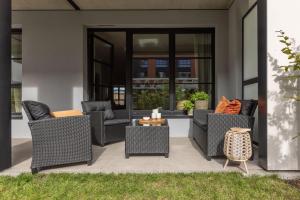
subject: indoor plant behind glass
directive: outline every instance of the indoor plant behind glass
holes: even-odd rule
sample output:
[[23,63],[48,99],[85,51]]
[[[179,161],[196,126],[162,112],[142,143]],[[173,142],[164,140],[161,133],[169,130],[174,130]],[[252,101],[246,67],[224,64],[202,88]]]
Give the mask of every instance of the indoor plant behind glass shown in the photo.
[[192,103],[196,104],[195,105],[195,109],[208,109],[208,104],[209,96],[206,92],[202,91],[198,91],[196,92],[191,95],[191,99]]
[[177,103],[176,108],[178,110],[184,110],[184,104],[187,100],[186,96],[186,92],[185,89],[179,86],[177,87],[176,88],[176,99]]
[[184,109],[190,117],[191,116],[193,115],[193,111],[194,105],[190,100],[186,100],[188,101],[185,101],[183,105]]

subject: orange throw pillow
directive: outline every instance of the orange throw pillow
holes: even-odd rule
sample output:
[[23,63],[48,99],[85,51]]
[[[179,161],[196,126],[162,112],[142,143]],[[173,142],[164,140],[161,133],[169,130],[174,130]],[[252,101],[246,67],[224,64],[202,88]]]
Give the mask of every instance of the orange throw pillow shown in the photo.
[[241,109],[241,102],[238,100],[234,100],[230,102],[229,105],[228,104],[224,111],[225,114],[239,114]]
[[215,113],[224,113],[224,112],[226,108],[229,104],[229,100],[224,96],[222,96],[221,99],[218,104],[216,108]]
[[81,116],[83,115],[81,111],[77,110],[68,110],[66,111],[59,111],[53,112],[51,113],[53,117],[57,118],[62,117],[66,117],[77,116]]

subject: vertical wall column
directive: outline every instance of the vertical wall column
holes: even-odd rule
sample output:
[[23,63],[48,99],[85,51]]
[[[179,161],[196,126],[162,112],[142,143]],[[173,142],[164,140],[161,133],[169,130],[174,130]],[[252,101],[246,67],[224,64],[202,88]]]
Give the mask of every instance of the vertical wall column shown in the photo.
[[11,0],[0,0],[0,61],[0,170],[2,170],[11,167],[11,112],[10,99],[11,91],[10,93],[11,81]]
[[258,86],[259,84],[258,91],[259,100],[258,111],[258,119],[259,141],[259,160],[260,166],[264,168],[264,169],[268,169],[268,155],[267,149],[268,145],[267,136],[268,131],[267,128],[267,0],[259,0],[258,3]]

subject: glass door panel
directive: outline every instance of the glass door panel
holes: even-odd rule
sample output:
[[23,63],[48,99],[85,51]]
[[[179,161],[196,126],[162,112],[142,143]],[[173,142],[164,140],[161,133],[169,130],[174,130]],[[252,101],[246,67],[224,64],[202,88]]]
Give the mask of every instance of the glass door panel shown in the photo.
[[176,102],[179,103],[183,100],[189,99],[190,95],[196,91],[203,91],[209,94],[210,98],[209,104],[211,108],[213,105],[214,89],[213,58],[213,38],[211,33],[200,33],[196,34],[175,34],[175,81],[176,87]]
[[169,62],[169,34],[133,34],[132,65],[132,72],[133,108],[135,110],[149,110],[160,107],[167,110],[169,109],[169,75],[170,71]]
[[112,61],[113,57],[113,45],[107,41],[98,36],[94,35],[93,40],[93,100],[99,101],[108,100],[112,100],[112,69],[113,65]]

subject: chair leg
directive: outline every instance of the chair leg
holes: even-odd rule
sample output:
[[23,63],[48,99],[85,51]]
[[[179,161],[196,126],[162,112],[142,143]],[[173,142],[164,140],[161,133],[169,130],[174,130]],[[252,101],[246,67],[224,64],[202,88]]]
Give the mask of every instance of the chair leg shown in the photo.
[[104,147],[106,145],[104,143],[100,143],[100,147]]
[[243,161],[244,166],[247,174],[250,172],[248,172],[248,168],[246,162],[247,161]]
[[31,173],[33,174],[37,174],[40,170],[40,168],[31,168]]
[[225,169],[227,166],[229,162],[229,159],[227,159],[224,165],[223,169]]
[[90,166],[91,166],[93,162],[92,161],[92,160],[88,161],[87,160],[87,165]]

